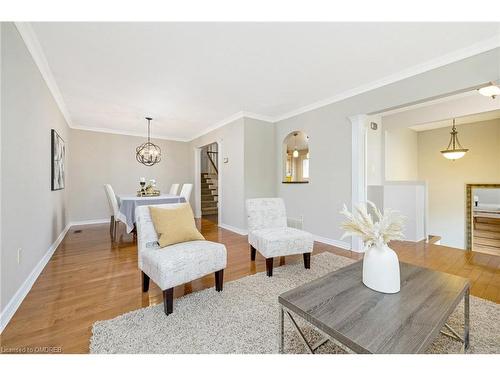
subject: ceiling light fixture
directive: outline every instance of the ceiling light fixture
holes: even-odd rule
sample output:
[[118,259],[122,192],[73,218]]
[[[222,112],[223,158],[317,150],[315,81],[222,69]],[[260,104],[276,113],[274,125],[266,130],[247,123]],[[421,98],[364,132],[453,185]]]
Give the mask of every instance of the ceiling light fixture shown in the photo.
[[499,94],[500,96],[500,87],[496,86],[491,81],[490,84],[487,86],[478,89],[478,91],[481,95],[490,97],[493,99],[495,99]]
[[147,166],[153,166],[161,161],[161,151],[160,147],[151,142],[150,133],[150,123],[152,119],[150,116],[145,118],[148,122],[148,136],[147,141],[136,148],[136,159],[138,162]]
[[453,124],[450,141],[446,150],[442,150],[441,152],[444,157],[451,160],[455,160],[463,157],[468,150],[462,147],[458,139],[458,133],[455,126],[455,119],[453,119]]
[[299,151],[297,149],[296,142],[296,138],[298,134],[299,133],[294,133],[294,145],[295,145],[294,149],[293,154],[292,154],[294,158],[298,158],[299,156]]

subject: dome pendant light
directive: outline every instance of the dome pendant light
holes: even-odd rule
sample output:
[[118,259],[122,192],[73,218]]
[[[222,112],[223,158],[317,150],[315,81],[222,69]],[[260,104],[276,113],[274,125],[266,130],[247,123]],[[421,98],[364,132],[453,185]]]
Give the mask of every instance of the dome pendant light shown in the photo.
[[492,82],[488,85],[478,89],[478,91],[481,95],[485,96],[490,97],[493,99],[500,95],[500,87],[496,85]]
[[150,133],[150,123],[152,119],[150,116],[145,118],[148,122],[148,135],[147,142],[142,144],[136,148],[136,159],[138,162],[147,166],[153,166],[161,161],[161,151],[160,147],[151,142]]
[[292,154],[294,158],[298,158],[299,156],[299,151],[297,150],[296,141],[296,137],[298,134],[299,133],[294,133],[294,150]]
[[442,150],[441,152],[444,157],[451,160],[455,160],[463,157],[468,150],[462,147],[458,139],[458,133],[455,126],[455,119],[453,119],[453,124],[450,141],[446,150]]

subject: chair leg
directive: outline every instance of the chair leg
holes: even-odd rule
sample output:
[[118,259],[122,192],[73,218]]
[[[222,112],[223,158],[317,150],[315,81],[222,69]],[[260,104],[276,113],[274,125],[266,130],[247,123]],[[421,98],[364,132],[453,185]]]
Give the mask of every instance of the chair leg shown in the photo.
[[273,258],[266,258],[266,272],[268,277],[272,277],[273,273]]
[[116,242],[117,231],[118,223],[117,221],[114,221],[114,227],[113,242]]
[[251,256],[251,261],[255,261],[256,255],[256,249],[251,245],[250,244]]
[[310,269],[310,263],[311,253],[303,253],[303,255],[304,265],[305,269]]
[[146,275],[143,271],[142,274],[142,291],[144,292],[148,292],[149,288],[150,279],[148,275]]
[[132,231],[133,237],[133,241],[136,241],[137,239],[137,228],[135,223],[134,226],[134,227]]
[[114,216],[112,215],[110,219],[110,236],[113,236],[113,228],[114,220]]
[[174,288],[168,288],[170,289],[163,290],[164,311],[167,316],[173,312],[173,300]]
[[223,279],[224,269],[215,272],[215,285],[216,291],[221,292],[223,289]]

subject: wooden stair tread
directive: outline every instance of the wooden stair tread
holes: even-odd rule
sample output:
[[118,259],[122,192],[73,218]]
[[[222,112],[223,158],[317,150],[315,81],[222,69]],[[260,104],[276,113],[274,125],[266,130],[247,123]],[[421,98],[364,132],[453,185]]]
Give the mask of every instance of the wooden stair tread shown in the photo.
[[477,223],[478,222],[474,223],[474,229],[477,230],[483,230],[487,231],[500,232],[500,224],[493,224]]
[[500,239],[493,239],[481,237],[474,237],[473,242],[474,242],[474,246],[477,245],[481,245],[500,248]]
[[500,239],[500,232],[490,231],[478,230],[474,230],[474,237],[488,238],[493,239]]
[[496,218],[480,217],[475,217],[476,224],[477,223],[492,224],[496,225],[500,225],[500,219]]

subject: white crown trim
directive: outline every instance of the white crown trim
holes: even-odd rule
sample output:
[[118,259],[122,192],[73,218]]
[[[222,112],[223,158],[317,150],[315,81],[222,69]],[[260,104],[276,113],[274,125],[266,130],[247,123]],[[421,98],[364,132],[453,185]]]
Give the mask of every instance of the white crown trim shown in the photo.
[[37,37],[30,23],[28,22],[15,22],[15,25],[25,44],[49,89],[53,97],[68,125],[72,128],[72,122],[71,117],[68,111],[62,95],[57,84],[41,46]]
[[[155,138],[189,142],[232,122],[245,117],[274,123],[353,97],[376,89],[414,76],[500,47],[500,34],[428,61],[400,71],[375,81],[345,91],[333,96],[296,109],[277,116],[270,116],[244,111],[240,111],[210,126],[193,137],[187,138],[172,138],[157,136]],[[124,135],[143,136],[137,133],[104,128],[93,127],[75,126],[72,122],[61,93],[57,85],[41,46],[32,27],[29,22],[14,22],[26,45],[41,73],[70,128],[93,131]]]
[[[76,130],[80,130],[98,132],[120,135],[134,136],[136,137],[147,138],[147,134],[144,132],[125,131],[113,129],[106,128],[94,127],[79,125],[74,125],[70,127]],[[155,135],[150,138],[155,139],[159,139],[172,141],[183,142],[188,142],[191,140],[187,138],[181,138],[167,137],[159,135]]]
[[243,111],[240,111],[210,126],[206,129],[189,140],[192,141],[215,130],[235,121],[239,120],[243,118],[249,118],[253,119],[267,122],[274,123],[274,119],[272,117],[255,113]]
[[439,57],[403,70],[380,79],[343,92],[331,97],[302,107],[297,109],[275,117],[273,122],[278,122],[327,105],[335,103],[382,87],[426,72],[488,51],[500,47],[500,34],[496,36],[482,41],[461,49],[452,52]]

